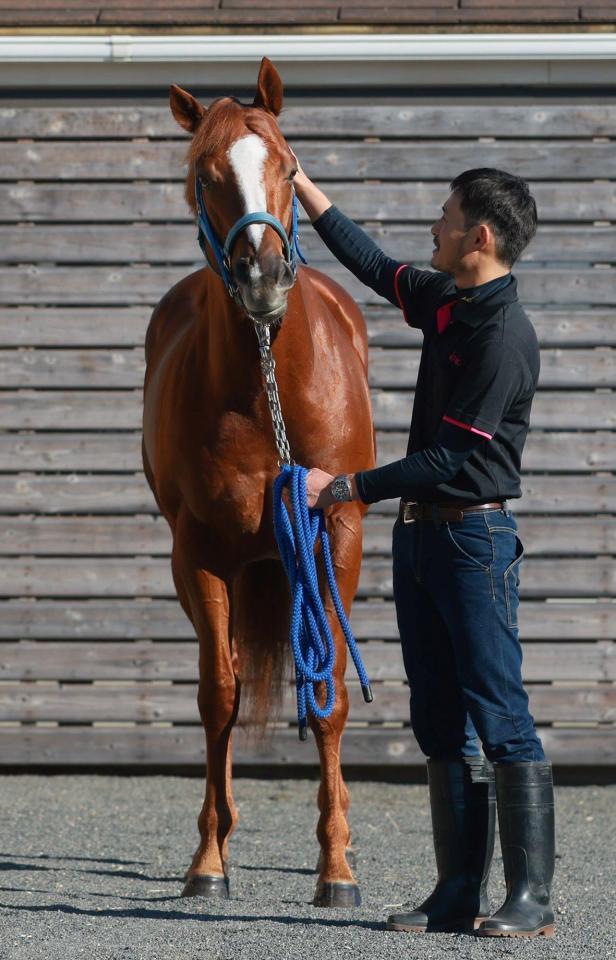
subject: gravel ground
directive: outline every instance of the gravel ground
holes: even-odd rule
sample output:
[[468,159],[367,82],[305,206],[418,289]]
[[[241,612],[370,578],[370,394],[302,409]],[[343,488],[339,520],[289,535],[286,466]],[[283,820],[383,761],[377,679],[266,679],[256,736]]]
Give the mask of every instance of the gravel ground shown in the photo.
[[[312,908],[316,858],[316,782],[236,779],[236,795],[242,819],[232,841],[231,900],[223,902],[179,898],[181,879],[196,845],[196,821],[203,786],[198,779],[173,777],[37,776],[0,777],[1,816],[0,953],[1,960],[71,960],[87,956],[88,960],[327,960],[331,958],[470,958],[510,956],[595,960],[616,957],[613,904],[615,851],[613,813],[616,787],[564,787],[557,790],[557,872],[554,887],[557,933],[553,940],[483,940],[455,934],[416,935],[385,932],[383,922],[389,910],[428,894],[434,877],[426,787],[362,782],[351,783],[352,818],[363,906],[350,911]],[[496,907],[503,897],[502,860],[496,856],[491,883],[492,903]]]

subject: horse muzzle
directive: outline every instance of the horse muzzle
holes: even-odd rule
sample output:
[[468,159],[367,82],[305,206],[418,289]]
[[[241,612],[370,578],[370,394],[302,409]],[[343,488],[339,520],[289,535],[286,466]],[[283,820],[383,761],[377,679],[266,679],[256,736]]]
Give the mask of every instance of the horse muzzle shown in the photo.
[[295,281],[296,274],[289,262],[279,256],[270,256],[262,260],[245,257],[239,258],[234,265],[232,277],[237,288],[240,301],[247,312],[256,319],[265,322],[274,322],[283,316],[287,308],[288,293]]

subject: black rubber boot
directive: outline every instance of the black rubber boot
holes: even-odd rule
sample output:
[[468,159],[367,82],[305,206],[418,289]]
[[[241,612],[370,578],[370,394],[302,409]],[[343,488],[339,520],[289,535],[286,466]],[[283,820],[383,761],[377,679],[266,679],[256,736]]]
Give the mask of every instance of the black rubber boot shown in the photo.
[[554,916],[550,900],[550,891],[554,870],[555,847],[553,786],[551,765],[547,762],[520,762],[508,764],[502,763],[495,766],[499,826],[507,893],[505,903],[493,916],[481,924],[476,933],[483,936],[530,937],[541,935],[548,937],[554,936]]
[[416,932],[473,930],[483,918],[489,916],[487,885],[493,850],[496,812],[495,803],[494,774],[491,765],[481,757],[450,761],[428,760],[428,778],[435,853],[438,877],[434,891],[418,908],[408,913],[393,914],[387,919],[386,929]]

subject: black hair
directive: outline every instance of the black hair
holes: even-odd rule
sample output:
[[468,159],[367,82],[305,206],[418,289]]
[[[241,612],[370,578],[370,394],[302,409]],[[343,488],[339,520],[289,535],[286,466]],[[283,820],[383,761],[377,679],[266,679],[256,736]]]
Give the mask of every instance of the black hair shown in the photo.
[[537,227],[537,211],[535,201],[525,180],[515,175],[494,168],[478,168],[464,171],[450,183],[450,189],[458,194],[467,227],[484,222],[494,229],[496,244],[496,252],[500,261],[511,267],[535,235]]

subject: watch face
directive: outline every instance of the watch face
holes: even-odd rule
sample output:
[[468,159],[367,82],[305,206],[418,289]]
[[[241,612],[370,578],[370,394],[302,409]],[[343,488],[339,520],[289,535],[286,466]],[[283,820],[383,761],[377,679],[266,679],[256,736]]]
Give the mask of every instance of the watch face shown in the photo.
[[346,501],[350,500],[351,492],[350,484],[346,476],[336,477],[331,486],[332,493],[336,500],[342,501]]

